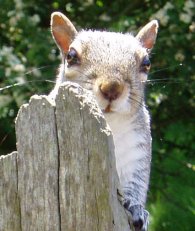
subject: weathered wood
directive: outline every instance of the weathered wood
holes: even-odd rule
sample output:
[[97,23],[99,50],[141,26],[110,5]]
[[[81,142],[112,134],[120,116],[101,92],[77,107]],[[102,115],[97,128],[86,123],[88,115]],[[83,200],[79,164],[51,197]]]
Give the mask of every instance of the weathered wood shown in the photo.
[[62,230],[74,231],[77,230],[109,231],[113,230],[118,231],[122,231],[129,230],[126,214],[119,203],[117,197],[117,191],[118,181],[116,172],[113,141],[111,132],[106,123],[102,113],[90,93],[77,86],[69,85],[66,82],[65,87],[61,87],[56,102],[56,110],[57,124],[60,158],[60,197],[61,219]]
[[17,190],[18,183],[17,170],[17,152],[14,152],[10,154],[5,156],[1,156],[0,159],[0,231],[10,231],[21,230],[20,221],[20,213],[19,200]]
[[29,105],[24,105],[21,107],[16,120],[16,129],[18,158],[18,192],[20,197],[21,215],[21,224],[22,230],[29,231],[55,230],[56,231],[60,230],[60,214],[59,209],[58,186],[58,170],[59,166],[58,159],[58,149],[55,120],[55,109],[53,104],[49,101],[47,97],[41,96],[33,96],[30,101]]
[[[23,230],[28,231],[34,230],[39,231],[45,230],[66,231],[130,231],[126,214],[117,197],[117,189],[119,185],[118,177],[116,171],[113,140],[112,135],[105,121],[102,113],[95,101],[89,92],[74,84],[66,83],[59,90],[55,104],[49,97],[43,96],[33,96],[28,104],[21,107],[16,120],[16,130],[18,155],[15,153],[0,159],[1,186],[0,201],[3,206],[0,215],[0,231],[19,231]],[[14,222],[9,223],[10,219]],[[6,191],[2,191],[4,187]]]

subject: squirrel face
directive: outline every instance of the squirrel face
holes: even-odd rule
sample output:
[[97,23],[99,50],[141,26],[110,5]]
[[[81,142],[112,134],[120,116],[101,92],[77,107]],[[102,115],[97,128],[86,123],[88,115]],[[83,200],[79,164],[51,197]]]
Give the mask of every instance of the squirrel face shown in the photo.
[[90,31],[92,30],[77,32],[72,23],[61,13],[56,12],[52,14],[51,27],[53,37],[61,51],[62,54],[65,60],[65,67],[64,80],[68,80],[79,83],[83,87],[92,91],[95,96],[100,107],[106,113],[112,112],[123,113],[129,113],[138,109],[143,104],[144,86],[150,66],[149,56],[149,52],[155,41],[157,33],[158,23],[154,20],[147,24],[135,37],[130,34],[126,34],[110,32]]

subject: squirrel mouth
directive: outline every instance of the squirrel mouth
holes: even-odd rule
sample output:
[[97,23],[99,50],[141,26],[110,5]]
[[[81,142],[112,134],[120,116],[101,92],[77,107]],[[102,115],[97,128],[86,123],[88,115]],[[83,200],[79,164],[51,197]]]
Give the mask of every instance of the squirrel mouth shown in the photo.
[[111,105],[110,102],[104,110],[105,113],[107,113],[111,112]]

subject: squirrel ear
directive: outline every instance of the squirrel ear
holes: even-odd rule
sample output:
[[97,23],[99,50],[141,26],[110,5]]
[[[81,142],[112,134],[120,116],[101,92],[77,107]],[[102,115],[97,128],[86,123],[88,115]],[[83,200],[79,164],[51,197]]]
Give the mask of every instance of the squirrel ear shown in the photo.
[[152,21],[145,25],[139,32],[136,37],[141,43],[143,46],[144,47],[148,49],[152,49],[156,40],[158,29],[158,21],[156,20],[152,20]]
[[70,45],[77,33],[77,32],[74,26],[71,22],[66,16],[59,12],[53,12],[51,16],[51,31],[54,39],[60,50],[66,54],[68,52],[69,48]]

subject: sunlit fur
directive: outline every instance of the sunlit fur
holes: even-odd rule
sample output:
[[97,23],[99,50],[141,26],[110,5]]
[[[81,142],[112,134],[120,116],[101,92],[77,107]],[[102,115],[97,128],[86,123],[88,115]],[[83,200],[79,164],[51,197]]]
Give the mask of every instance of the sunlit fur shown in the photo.
[[[116,157],[116,164],[122,187],[126,187],[129,183],[139,179],[133,177],[134,173],[141,171],[147,172],[140,182],[142,189],[136,199],[134,203],[144,204],[146,199],[146,193],[148,185],[149,176],[150,146],[151,142],[149,124],[149,116],[144,104],[144,85],[142,80],[147,78],[145,73],[140,72],[140,67],[143,57],[147,56],[147,50],[143,48],[138,40],[130,34],[124,34],[108,32],[88,31],[83,31],[78,34],[73,42],[70,46],[76,50],[81,60],[81,64],[67,68],[67,63],[61,65],[56,86],[52,94],[56,94],[59,84],[67,80],[73,81],[78,83],[85,88],[91,90],[95,96],[100,107],[104,111],[108,104],[108,100],[104,98],[99,89],[99,84],[106,79],[111,79],[119,78],[124,84],[124,89],[120,97],[111,102],[111,113],[105,113],[105,117],[113,133]],[[147,162],[141,161],[143,159],[147,159]]]
[[[132,214],[134,222],[143,222],[140,226],[139,230],[146,231],[148,222],[148,213],[144,209],[148,187],[150,171],[151,151],[150,118],[144,102],[144,83],[147,79],[147,74],[141,67],[143,59],[149,56],[148,52],[153,46],[157,35],[158,23],[154,20],[147,24],[135,37],[130,34],[126,34],[110,32],[88,31],[84,30],[78,33],[76,31],[70,20],[60,13],[58,11],[52,15],[51,24],[52,33],[55,41],[62,52],[63,62],[60,67],[55,87],[50,96],[55,99],[60,84],[67,80],[75,82],[92,92],[104,114],[106,120],[112,131],[114,140],[116,160],[116,165],[124,197],[124,206]],[[116,80],[120,83],[121,88],[120,93],[114,100],[105,96],[101,90],[101,86]],[[77,53],[79,62],[73,65],[69,65],[64,57],[68,54],[67,43],[70,51],[72,47]],[[67,36],[64,31],[71,31],[71,37]],[[64,37],[65,47],[62,42]],[[60,27],[64,25],[64,30]]]

